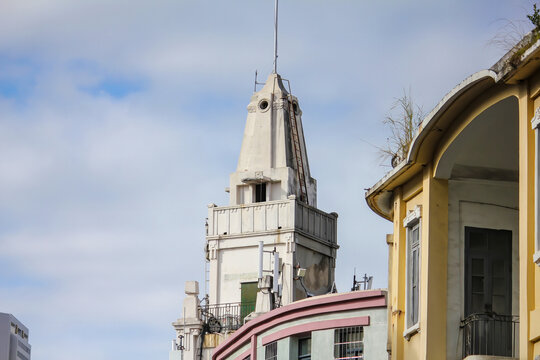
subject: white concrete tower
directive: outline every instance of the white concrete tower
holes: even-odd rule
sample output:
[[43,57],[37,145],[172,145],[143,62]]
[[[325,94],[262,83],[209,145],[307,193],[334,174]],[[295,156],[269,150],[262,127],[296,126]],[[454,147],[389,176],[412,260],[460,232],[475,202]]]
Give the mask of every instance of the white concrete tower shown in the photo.
[[[214,348],[232,331],[237,329],[255,313],[257,300],[257,313],[268,311],[273,307],[287,304],[306,297],[331,292],[333,288],[337,241],[337,214],[324,212],[316,208],[317,187],[315,179],[311,179],[301,120],[301,111],[297,98],[287,93],[280,75],[272,73],[261,91],[254,93],[248,106],[248,114],[237,169],[230,177],[230,204],[226,206],[208,205],[206,247],[206,259],[209,263],[208,302],[199,303],[199,291],[197,282],[186,282],[185,297],[182,310],[183,317],[173,323],[177,336],[172,345],[169,360],[209,359]],[[260,247],[265,251],[260,262]]]
[[230,175],[229,206],[209,205],[206,232],[206,260],[209,264],[207,301],[200,305],[197,282],[186,282],[183,316],[172,324],[176,332],[169,360],[210,359],[212,351],[221,341],[251,318],[278,306],[311,296],[329,293],[334,289],[335,264],[337,248],[337,213],[329,214],[317,209],[317,185],[310,173],[298,99],[287,91],[283,80],[277,72],[277,38],[278,0],[275,0],[274,23],[274,70],[261,90],[254,93],[248,106],[248,114],[236,172]]
[[[280,75],[272,73],[263,88],[252,96],[248,109],[248,113],[240,155],[236,172],[230,175],[230,205],[237,205],[263,201],[284,200],[291,195],[295,195],[305,203],[316,207],[316,181],[310,175],[309,167],[301,119],[301,111],[297,98],[287,92]],[[266,184],[264,188],[259,186],[257,190],[254,184]],[[303,195],[301,185],[306,187]]]
[[[272,73],[268,78],[263,88],[253,95],[247,109],[248,113],[244,135],[236,172],[230,174],[230,205],[225,207],[209,205],[207,240],[207,258],[210,262],[209,291],[210,304],[239,303],[246,304],[253,301],[257,287],[259,262],[258,249],[259,242],[264,242],[264,275],[272,275],[270,270],[274,268],[271,251],[276,250],[279,254],[279,293],[276,300],[283,305],[313,295],[328,293],[332,290],[337,246],[337,213],[328,214],[316,208],[317,187],[315,179],[311,178],[303,133],[300,107],[297,98],[288,93],[279,74]],[[297,267],[306,269],[305,277],[297,278]]]

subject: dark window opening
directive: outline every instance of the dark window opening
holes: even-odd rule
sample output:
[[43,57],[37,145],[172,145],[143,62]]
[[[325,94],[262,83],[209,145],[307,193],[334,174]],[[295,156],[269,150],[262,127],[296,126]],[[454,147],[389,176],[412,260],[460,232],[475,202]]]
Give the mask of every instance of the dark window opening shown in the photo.
[[511,274],[512,235],[511,231],[465,227],[465,247],[466,251],[465,278],[466,292],[465,297],[466,315],[477,313],[491,313],[511,315],[511,291],[512,287]]
[[261,183],[263,184],[256,184],[255,187],[255,202],[265,202],[266,200],[266,183]]
[[499,230],[469,227],[465,227],[465,317],[460,324],[463,329],[463,357],[470,355],[487,355],[514,358],[516,353],[518,320],[511,314],[512,308],[512,232],[507,230]]
[[303,338],[298,340],[298,360],[311,360],[311,339],[310,337],[308,338]]

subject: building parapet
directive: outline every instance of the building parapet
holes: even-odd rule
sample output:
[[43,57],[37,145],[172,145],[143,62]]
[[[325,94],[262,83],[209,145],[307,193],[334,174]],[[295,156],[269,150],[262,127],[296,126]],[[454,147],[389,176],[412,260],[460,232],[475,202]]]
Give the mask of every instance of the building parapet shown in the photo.
[[[288,200],[283,200],[219,207],[213,204],[209,205],[207,239],[230,237],[236,237],[249,234],[251,236],[255,233],[274,233],[292,231],[298,231],[307,236],[317,240],[333,244],[337,244],[337,214],[325,212],[296,200],[296,196],[290,196]],[[294,211],[294,217],[290,216]]]

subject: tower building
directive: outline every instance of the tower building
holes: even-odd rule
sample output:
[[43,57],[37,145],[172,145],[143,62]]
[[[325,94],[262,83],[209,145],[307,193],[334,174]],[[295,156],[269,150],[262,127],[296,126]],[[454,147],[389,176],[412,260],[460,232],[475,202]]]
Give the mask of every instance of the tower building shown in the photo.
[[0,360],[31,360],[31,346],[28,341],[29,331],[27,327],[23,325],[20,321],[11,314],[4,313],[0,313]]
[[186,297],[184,301],[183,318],[173,323],[179,340],[173,345],[173,349],[182,349],[184,359],[190,359],[197,353],[205,358],[223,338],[223,334],[238,329],[243,323],[260,314],[304,298],[329,293],[335,289],[334,278],[337,243],[337,213],[325,213],[317,208],[317,182],[311,176],[302,124],[302,112],[298,99],[291,94],[289,82],[276,73],[271,73],[262,89],[253,94],[247,108],[248,112],[241,149],[236,170],[230,175],[229,206],[209,205],[206,229],[206,259],[208,263],[207,298],[200,304],[197,282],[186,282]]
[[[279,292],[276,296],[276,301],[283,305],[309,296],[327,293],[332,290],[337,246],[336,225],[337,213],[328,214],[317,209],[317,192],[316,181],[311,177],[301,119],[302,114],[298,99],[288,92],[280,75],[274,73],[269,76],[263,88],[253,95],[248,106],[248,114],[236,172],[230,174],[230,205],[225,207],[209,206],[207,240],[207,258],[210,262],[209,297],[210,304],[241,302],[245,303],[254,300],[259,274],[258,244],[263,241],[263,276],[275,268],[271,251],[279,253],[278,272],[272,282],[278,282]],[[305,276],[299,279],[294,272],[305,268]]]

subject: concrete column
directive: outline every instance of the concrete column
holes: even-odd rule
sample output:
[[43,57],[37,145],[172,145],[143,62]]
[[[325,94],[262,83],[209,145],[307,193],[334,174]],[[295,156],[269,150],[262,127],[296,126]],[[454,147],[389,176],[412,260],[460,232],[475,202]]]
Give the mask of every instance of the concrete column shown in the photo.
[[199,337],[201,333],[203,323],[198,310],[200,305],[198,297],[199,294],[198,281],[187,281],[185,284],[185,296],[182,309],[182,315],[183,317],[172,323],[177,335],[177,344],[184,346],[176,351],[171,351],[170,355],[170,359],[197,360],[198,352],[200,346],[199,341]]
[[421,252],[421,292],[420,313],[421,349],[422,359],[432,359],[437,358],[446,353],[447,274],[448,217],[448,181],[434,179],[432,164],[428,164],[424,169],[423,191],[424,195],[423,202]]
[[312,332],[312,348],[316,348],[318,350],[316,352],[312,352],[311,360],[325,360],[334,358],[334,329],[324,330],[316,331]]
[[213,252],[214,256],[210,258],[209,271],[209,298],[210,304],[217,304],[219,301],[220,267],[219,260],[219,249],[217,248],[219,240],[215,240],[217,241],[212,241],[214,247]]
[[519,313],[520,317],[519,330],[519,359],[533,359],[533,347],[530,341],[530,321],[529,314],[534,308],[534,264],[532,260],[534,252],[534,196],[529,196],[534,193],[534,133],[529,123],[533,116],[533,103],[529,96],[528,83],[525,81],[519,85],[519,208],[519,282],[520,290]]
[[397,188],[394,192],[394,242],[392,260],[392,271],[390,277],[392,280],[389,297],[389,303],[391,307],[391,316],[389,319],[389,324],[391,336],[391,347],[392,351],[391,356],[391,360],[399,360],[403,359],[403,354],[404,342],[403,333],[405,329],[405,315],[406,305],[405,300],[406,278],[406,231],[403,225],[403,220],[406,215],[406,205],[403,199],[401,188]]

